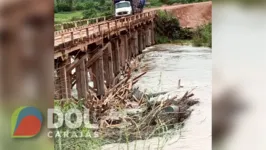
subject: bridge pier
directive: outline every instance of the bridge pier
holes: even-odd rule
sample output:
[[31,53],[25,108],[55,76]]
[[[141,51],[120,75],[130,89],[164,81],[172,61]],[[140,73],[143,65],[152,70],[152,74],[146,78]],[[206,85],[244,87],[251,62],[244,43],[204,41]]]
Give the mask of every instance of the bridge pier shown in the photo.
[[125,39],[124,40],[125,44],[124,42],[125,46],[125,62],[128,62],[129,60],[130,49],[129,44],[129,40],[128,42],[129,38],[129,36],[130,35],[126,34],[124,35]]
[[87,98],[88,82],[88,77],[87,73],[88,73],[86,66],[86,60],[81,58],[84,57],[85,57],[86,53],[85,55],[81,55],[80,54],[79,59],[82,59],[79,65],[75,68],[76,72],[76,84],[78,96],[78,99],[82,99],[85,98],[85,99]]
[[147,41],[147,46],[151,46],[151,30],[152,29],[148,28],[147,33],[147,38],[148,36]]
[[141,54],[142,52],[146,47],[146,30],[144,29],[141,30],[142,38],[142,42],[143,46],[142,44]]
[[106,49],[102,50],[104,51],[103,56],[104,64],[104,68],[106,83],[106,87],[108,88],[112,86],[113,78],[114,80],[113,63],[112,48],[112,47],[111,43],[109,43]]
[[120,50],[119,48],[120,52],[120,67],[123,68],[124,68],[125,64],[125,60],[126,62],[125,57],[126,57],[125,50],[125,36],[123,35],[121,35],[120,40]]
[[119,71],[120,63],[120,52],[119,48],[120,48],[119,44],[119,40],[115,39],[115,40],[111,42],[112,48],[113,64],[113,68],[114,76],[117,76],[119,74],[120,70]]
[[139,41],[138,34],[139,34],[137,30],[134,32],[134,48],[135,52],[134,53],[136,57],[139,53],[139,43],[138,45]]
[[105,94],[104,85],[104,78],[103,63],[103,58],[101,55],[95,63],[96,68],[97,68],[94,73],[96,77],[96,85],[95,83],[96,87],[95,85],[97,92],[97,96],[101,96]]
[[138,54],[141,54],[143,49],[143,37],[142,30],[138,30]]

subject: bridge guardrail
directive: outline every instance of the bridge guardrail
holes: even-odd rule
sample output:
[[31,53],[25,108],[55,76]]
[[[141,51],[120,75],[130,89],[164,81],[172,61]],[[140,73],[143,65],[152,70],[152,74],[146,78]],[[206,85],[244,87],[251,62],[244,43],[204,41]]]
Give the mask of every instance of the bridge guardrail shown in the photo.
[[93,18],[78,20],[76,21],[64,22],[60,24],[55,24],[54,26],[54,30],[57,31],[63,30],[71,28],[80,26],[85,25],[87,25],[100,22],[106,21],[106,16],[101,17]]

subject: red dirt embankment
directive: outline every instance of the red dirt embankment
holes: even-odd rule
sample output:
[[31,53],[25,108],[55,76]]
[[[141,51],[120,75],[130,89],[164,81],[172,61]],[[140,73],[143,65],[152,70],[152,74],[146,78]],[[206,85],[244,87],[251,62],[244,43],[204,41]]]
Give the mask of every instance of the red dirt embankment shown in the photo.
[[[203,25],[212,21],[212,1],[208,1],[208,2],[195,3],[189,4],[180,4],[169,6],[163,6],[159,8],[153,8],[155,9],[166,10],[173,13],[179,20],[181,27],[186,28],[195,28],[201,25]],[[152,10],[154,9],[150,9],[148,10]]]
[[177,18],[179,18],[180,24],[183,27],[194,28],[201,25],[208,23],[212,21],[212,2],[207,2],[209,3],[201,3],[197,4],[174,9],[172,11]]

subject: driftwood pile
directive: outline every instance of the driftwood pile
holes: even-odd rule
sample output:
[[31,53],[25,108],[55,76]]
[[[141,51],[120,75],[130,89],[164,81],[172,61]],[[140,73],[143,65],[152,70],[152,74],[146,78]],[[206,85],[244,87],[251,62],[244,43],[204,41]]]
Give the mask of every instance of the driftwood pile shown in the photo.
[[[138,81],[138,79],[146,73],[146,72],[141,73],[133,78],[131,74],[131,70],[130,72],[125,73],[124,78],[117,84],[112,88],[106,92],[106,96],[99,99],[95,94],[90,93],[93,98],[86,103],[86,107],[90,109],[90,120],[98,127],[93,129],[95,133],[101,136],[102,138],[111,140],[113,142],[120,142],[128,140],[146,139],[159,133],[163,130],[173,128],[176,124],[184,121],[190,115],[191,111],[189,107],[199,102],[191,97],[194,95],[190,92],[186,92],[183,96],[176,96],[169,99],[153,102],[155,101],[150,101],[151,95],[147,95],[132,86]],[[152,94],[153,97],[162,94],[166,94],[162,92],[158,94]]]

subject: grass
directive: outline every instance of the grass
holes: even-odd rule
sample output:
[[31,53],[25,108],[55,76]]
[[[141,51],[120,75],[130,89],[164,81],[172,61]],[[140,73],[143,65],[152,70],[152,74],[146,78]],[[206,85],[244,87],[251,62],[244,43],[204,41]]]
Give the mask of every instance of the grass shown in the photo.
[[81,13],[84,11],[75,11],[71,12],[63,12],[55,13],[54,16],[54,20],[55,24],[59,24],[59,23],[71,21],[75,18],[76,19],[81,19],[83,18],[83,14]]
[[194,33],[194,35],[192,41],[194,46],[203,46],[212,47],[212,24],[210,23],[206,25],[203,25],[197,28],[197,29]]

